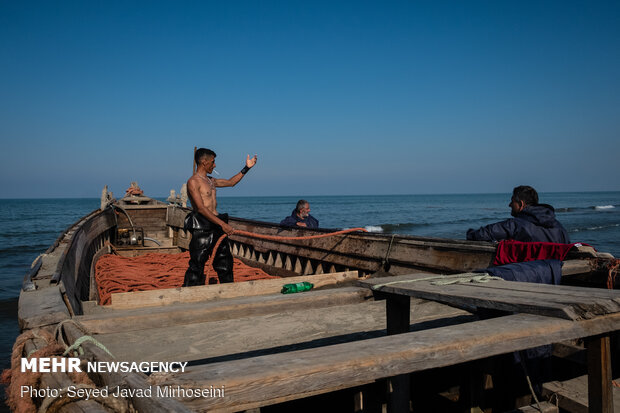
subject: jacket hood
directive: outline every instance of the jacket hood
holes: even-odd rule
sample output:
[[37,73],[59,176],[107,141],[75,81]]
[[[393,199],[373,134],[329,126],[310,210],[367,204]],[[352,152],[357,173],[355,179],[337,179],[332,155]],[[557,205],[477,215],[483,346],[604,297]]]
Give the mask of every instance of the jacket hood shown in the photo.
[[555,226],[556,221],[554,208],[550,205],[546,204],[537,204],[539,205],[530,206],[526,207],[518,214],[516,218],[521,218],[531,222],[537,225],[547,228],[551,228]]

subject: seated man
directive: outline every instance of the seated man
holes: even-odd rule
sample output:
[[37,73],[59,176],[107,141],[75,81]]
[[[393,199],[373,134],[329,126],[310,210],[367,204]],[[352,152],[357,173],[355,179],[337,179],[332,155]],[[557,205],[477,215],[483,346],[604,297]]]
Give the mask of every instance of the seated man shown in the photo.
[[570,243],[568,234],[564,227],[556,220],[554,209],[551,205],[538,203],[538,195],[535,189],[529,186],[519,186],[515,188],[509,205],[513,218],[482,227],[477,230],[469,229],[466,236],[468,240],[492,241],[511,240],[526,242],[537,242]]
[[298,200],[295,210],[293,210],[292,214],[281,221],[279,225],[286,226],[297,226],[311,228],[319,228],[319,221],[309,214],[310,210],[310,206],[307,200]]

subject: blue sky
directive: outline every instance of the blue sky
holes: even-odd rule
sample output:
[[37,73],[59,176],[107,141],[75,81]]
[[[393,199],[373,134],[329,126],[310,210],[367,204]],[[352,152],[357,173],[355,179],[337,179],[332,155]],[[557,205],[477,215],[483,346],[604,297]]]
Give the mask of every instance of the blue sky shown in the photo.
[[50,1],[32,2],[0,0],[0,197],[98,197],[104,184],[119,196],[133,179],[150,195],[164,196],[189,178],[194,146],[215,149],[220,177],[229,177],[242,168],[246,154],[258,153],[259,163],[236,188],[221,190],[220,195],[321,195],[509,192],[514,185],[529,184],[544,192],[620,190],[620,2],[526,1],[354,1],[350,2],[316,1],[218,1]]

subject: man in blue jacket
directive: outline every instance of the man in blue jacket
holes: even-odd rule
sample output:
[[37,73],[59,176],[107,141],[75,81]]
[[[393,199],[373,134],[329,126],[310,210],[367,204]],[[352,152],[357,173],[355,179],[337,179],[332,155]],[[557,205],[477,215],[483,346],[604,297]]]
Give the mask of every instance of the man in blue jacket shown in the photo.
[[468,240],[490,241],[513,240],[525,242],[537,242],[570,243],[568,234],[564,227],[556,220],[554,209],[551,205],[538,203],[538,195],[535,189],[529,186],[519,186],[515,188],[509,205],[513,218],[482,227],[477,230],[469,229],[466,236]]
[[287,226],[291,227],[296,226],[311,228],[319,228],[319,221],[309,214],[310,210],[310,206],[307,200],[298,200],[295,210],[293,210],[292,214],[281,221],[280,224],[282,226]]

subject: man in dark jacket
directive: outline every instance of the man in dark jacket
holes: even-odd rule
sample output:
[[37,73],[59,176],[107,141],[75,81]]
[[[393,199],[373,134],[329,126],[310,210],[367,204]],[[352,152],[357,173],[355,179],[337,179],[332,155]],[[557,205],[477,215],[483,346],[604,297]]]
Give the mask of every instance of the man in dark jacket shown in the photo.
[[295,210],[293,210],[292,214],[281,221],[280,224],[282,226],[297,226],[311,228],[319,228],[319,221],[313,217],[309,214],[310,210],[310,206],[307,200],[298,200]]
[[568,234],[564,227],[556,220],[554,209],[551,205],[538,203],[538,195],[535,189],[529,186],[519,186],[513,189],[513,195],[509,204],[513,218],[507,220],[482,227],[477,230],[469,229],[466,236],[468,240],[492,241],[511,240],[526,242],[537,242],[570,243]]

